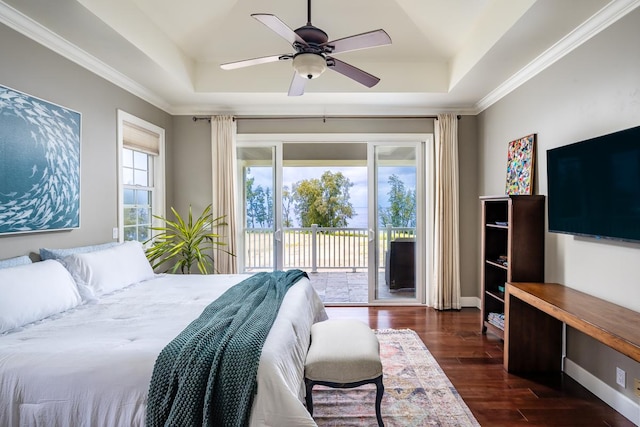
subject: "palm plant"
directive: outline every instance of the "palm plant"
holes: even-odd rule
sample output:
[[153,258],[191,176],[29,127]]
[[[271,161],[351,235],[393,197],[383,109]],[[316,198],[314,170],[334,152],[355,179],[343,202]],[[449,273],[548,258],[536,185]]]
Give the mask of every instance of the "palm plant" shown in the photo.
[[225,216],[213,218],[211,203],[206,207],[201,215],[194,222],[191,205],[186,222],[172,206],[171,210],[175,217],[175,221],[154,215],[156,219],[163,221],[165,225],[150,227],[156,234],[144,243],[152,243],[146,250],[146,255],[154,269],[166,263],[173,263],[172,267],[165,270],[174,273],[178,271],[184,274],[190,274],[194,263],[202,275],[215,271],[212,253],[214,249],[233,255],[222,248],[227,243],[220,241],[220,235],[213,232],[214,227],[228,225],[223,221]]

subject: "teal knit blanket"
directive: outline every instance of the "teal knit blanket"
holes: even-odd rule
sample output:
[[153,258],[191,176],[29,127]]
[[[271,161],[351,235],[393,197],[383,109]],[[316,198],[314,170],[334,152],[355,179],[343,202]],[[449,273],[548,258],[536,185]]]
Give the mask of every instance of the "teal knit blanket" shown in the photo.
[[248,426],[251,407],[257,388],[257,372],[261,351],[270,329],[274,322],[285,294],[291,286],[307,274],[299,270],[255,274],[234,286],[205,308],[201,315],[189,325],[162,350],[155,363],[149,391],[146,416],[147,427],[164,426]]

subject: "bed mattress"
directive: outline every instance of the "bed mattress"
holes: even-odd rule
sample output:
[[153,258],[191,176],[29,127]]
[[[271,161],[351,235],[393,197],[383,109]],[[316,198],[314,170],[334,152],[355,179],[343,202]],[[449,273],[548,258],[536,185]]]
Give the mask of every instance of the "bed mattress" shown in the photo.
[[[147,393],[155,360],[164,346],[201,313],[209,303],[248,275],[161,275],[154,279],[136,284],[90,303],[0,336],[0,426],[144,426]],[[263,348],[258,371],[258,392],[253,404],[250,422],[251,426],[315,426],[303,404],[303,377],[304,361],[309,344],[311,324],[327,318],[323,306],[308,279],[303,278],[289,290]]]

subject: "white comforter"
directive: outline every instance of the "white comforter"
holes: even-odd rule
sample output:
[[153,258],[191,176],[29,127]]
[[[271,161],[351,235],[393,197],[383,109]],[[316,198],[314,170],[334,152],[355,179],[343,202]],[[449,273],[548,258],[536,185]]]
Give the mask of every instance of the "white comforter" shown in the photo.
[[[155,359],[164,346],[201,313],[204,307],[230,287],[249,275],[176,276],[167,274],[101,298],[97,303],[85,305],[0,337],[0,426],[143,426],[148,389]],[[320,300],[307,279],[302,279],[289,290],[264,346],[258,371],[258,392],[252,408],[251,426],[315,426],[303,404],[303,365],[309,343],[311,323],[326,319],[326,314]]]

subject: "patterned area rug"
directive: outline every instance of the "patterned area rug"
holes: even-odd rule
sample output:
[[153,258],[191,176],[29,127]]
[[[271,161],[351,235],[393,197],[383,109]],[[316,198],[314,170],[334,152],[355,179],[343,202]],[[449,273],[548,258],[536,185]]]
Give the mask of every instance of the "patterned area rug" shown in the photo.
[[[415,332],[408,329],[401,330],[385,329],[375,331],[380,343],[383,368],[385,391],[381,407],[382,416],[386,427],[433,426],[480,426],[436,361]],[[318,386],[313,388],[314,418],[319,426],[376,426],[375,407],[375,385],[367,385],[353,389],[334,389]]]

